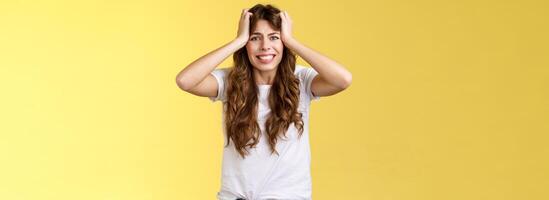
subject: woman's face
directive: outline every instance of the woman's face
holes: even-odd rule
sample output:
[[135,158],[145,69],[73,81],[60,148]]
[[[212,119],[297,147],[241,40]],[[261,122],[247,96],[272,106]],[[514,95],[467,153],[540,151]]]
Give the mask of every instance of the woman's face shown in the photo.
[[284,47],[280,37],[280,32],[273,29],[270,25],[268,21],[262,19],[257,21],[255,28],[251,33],[249,40],[246,45],[247,50],[249,59],[252,64],[257,70],[264,71],[268,71],[275,70],[278,65],[281,61],[282,56]]

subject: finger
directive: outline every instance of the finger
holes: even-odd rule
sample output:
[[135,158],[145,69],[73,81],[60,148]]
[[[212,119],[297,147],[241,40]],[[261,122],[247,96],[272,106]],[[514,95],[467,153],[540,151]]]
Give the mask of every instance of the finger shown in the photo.
[[248,12],[244,15],[244,19],[247,20],[251,19],[249,18],[254,14],[249,12]]
[[249,12],[246,12],[250,9],[243,9],[241,15],[243,17]]
[[285,17],[289,20],[287,21],[291,21],[291,19],[288,13],[288,12],[285,11]]

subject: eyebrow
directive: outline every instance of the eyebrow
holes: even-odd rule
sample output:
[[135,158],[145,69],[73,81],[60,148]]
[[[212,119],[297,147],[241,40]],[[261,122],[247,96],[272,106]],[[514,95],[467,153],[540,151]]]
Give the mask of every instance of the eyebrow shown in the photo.
[[[273,33],[269,33],[268,36],[276,34],[281,34],[278,32],[271,32]],[[262,34],[258,32],[254,32],[254,33],[251,34],[253,35],[262,35]]]

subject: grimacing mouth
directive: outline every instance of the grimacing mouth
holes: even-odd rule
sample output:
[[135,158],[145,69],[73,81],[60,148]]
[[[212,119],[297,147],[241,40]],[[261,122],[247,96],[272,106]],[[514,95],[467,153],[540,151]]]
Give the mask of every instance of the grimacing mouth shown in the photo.
[[273,56],[273,60],[277,55],[275,54],[262,54],[254,56],[258,59],[262,59],[259,57],[263,56],[267,56],[272,55]]

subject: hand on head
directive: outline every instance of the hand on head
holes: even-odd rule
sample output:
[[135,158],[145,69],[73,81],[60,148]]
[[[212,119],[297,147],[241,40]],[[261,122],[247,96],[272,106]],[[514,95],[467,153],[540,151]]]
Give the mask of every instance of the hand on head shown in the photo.
[[244,40],[242,41],[247,41],[249,38],[250,33],[249,35],[250,18],[253,14],[250,12],[247,11],[250,9],[243,9],[242,12],[239,22],[239,25],[237,35],[237,39]]
[[278,14],[281,18],[281,40],[285,43],[290,40],[292,39],[292,21],[287,11],[282,11]]
[[[243,9],[240,17],[238,30],[237,35],[237,39],[245,43],[249,40],[250,35],[249,31],[250,27],[250,17],[254,14],[250,12],[248,8],[244,9]],[[292,31],[293,25],[293,23],[287,11],[281,11],[278,15],[281,19],[281,39],[283,43],[285,43],[292,39],[293,39]]]

